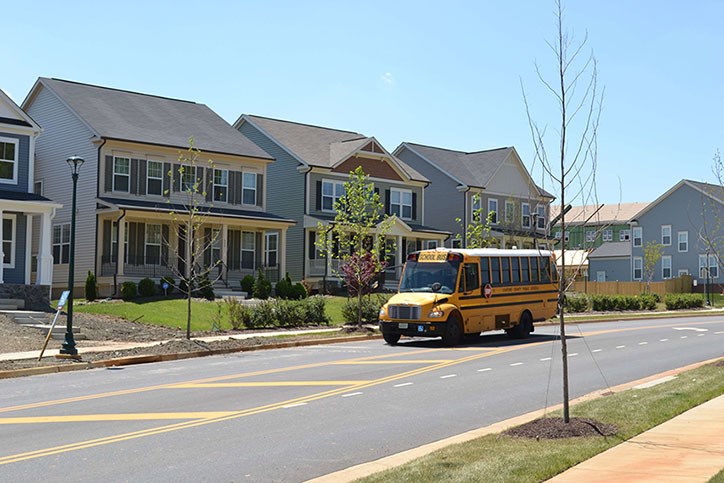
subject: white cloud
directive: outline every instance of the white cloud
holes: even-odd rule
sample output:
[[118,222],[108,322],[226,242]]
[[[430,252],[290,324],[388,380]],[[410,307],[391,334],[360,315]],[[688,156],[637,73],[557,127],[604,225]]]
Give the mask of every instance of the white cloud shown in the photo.
[[383,82],[388,85],[392,85],[394,83],[394,79],[392,73],[388,72],[387,72],[380,76],[380,77]]

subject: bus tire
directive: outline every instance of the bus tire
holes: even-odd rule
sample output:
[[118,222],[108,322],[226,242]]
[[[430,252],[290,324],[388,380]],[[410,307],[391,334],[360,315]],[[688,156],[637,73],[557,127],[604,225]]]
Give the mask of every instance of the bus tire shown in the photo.
[[444,345],[449,347],[459,344],[463,336],[463,329],[462,322],[457,314],[451,314],[446,322],[445,331],[442,337],[442,341]]
[[388,345],[395,346],[399,342],[401,335],[399,334],[390,333],[386,333],[382,335],[384,340]]
[[508,335],[512,338],[517,339],[522,339],[527,337],[532,331],[533,326],[532,321],[532,317],[529,311],[525,311],[521,316],[518,325],[507,331]]

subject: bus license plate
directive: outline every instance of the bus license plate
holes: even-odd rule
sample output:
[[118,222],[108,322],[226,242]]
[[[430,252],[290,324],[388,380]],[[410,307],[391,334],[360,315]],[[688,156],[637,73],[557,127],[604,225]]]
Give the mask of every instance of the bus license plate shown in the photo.
[[424,332],[424,326],[422,325],[418,325],[417,327],[417,331],[421,333]]
[[398,326],[399,329],[407,329],[408,327],[408,323],[399,323]]

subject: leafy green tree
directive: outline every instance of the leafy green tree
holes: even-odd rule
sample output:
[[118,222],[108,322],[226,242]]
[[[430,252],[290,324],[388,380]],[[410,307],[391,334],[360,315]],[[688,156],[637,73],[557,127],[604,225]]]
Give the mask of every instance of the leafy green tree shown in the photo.
[[466,225],[459,217],[454,220],[460,225],[464,235],[457,233],[455,238],[459,240],[464,240],[464,246],[467,248],[483,248],[497,245],[497,240],[491,234],[491,227],[493,219],[496,215],[495,211],[491,211],[484,217],[483,215],[484,209],[480,200],[479,194],[475,194],[472,199],[473,205],[478,204],[480,207],[474,210],[472,216],[472,221]]
[[662,257],[663,253],[663,245],[653,241],[648,241],[644,246],[644,261],[643,259],[644,267],[644,277],[646,281],[646,292],[650,293],[650,284],[653,279],[656,265]]
[[[362,325],[362,295],[368,292],[374,277],[369,277],[371,262],[375,275],[384,269],[385,263],[382,258],[386,235],[394,223],[393,219],[384,213],[384,206],[380,200],[379,194],[375,192],[373,184],[360,166],[350,173],[348,181],[344,184],[345,194],[334,203],[336,214],[332,223],[328,227],[318,222],[318,232],[329,236],[319,237],[316,243],[317,248],[327,257],[334,257],[340,259],[340,268],[336,270],[336,275],[343,279],[348,286],[355,287],[358,304],[357,324]],[[371,257],[355,255],[369,253]],[[388,244],[387,250],[396,248]]]

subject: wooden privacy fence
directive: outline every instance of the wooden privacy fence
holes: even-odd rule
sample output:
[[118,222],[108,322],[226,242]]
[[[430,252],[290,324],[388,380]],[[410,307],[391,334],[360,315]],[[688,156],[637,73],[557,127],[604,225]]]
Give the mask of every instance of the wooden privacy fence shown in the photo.
[[[586,293],[590,295],[637,295],[646,292],[646,282],[620,282],[616,281],[606,282],[576,281],[573,285],[571,291],[579,293]],[[677,278],[659,282],[650,282],[650,291],[663,296],[667,293],[690,293],[692,288],[692,278],[689,274]]]

